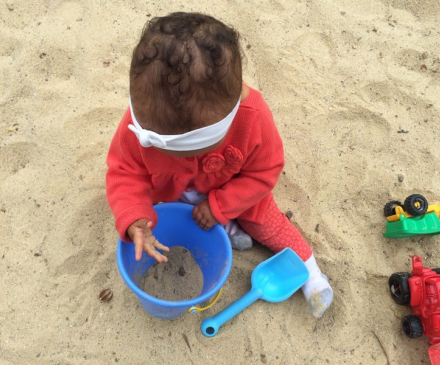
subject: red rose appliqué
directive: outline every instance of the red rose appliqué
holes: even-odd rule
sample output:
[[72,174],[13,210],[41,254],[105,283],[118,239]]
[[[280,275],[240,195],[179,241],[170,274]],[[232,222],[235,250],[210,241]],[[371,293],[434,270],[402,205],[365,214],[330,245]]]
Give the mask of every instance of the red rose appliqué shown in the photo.
[[215,153],[210,153],[202,160],[203,168],[204,172],[208,173],[221,171],[220,170],[225,166],[225,159],[222,155]]
[[240,167],[243,163],[243,156],[240,150],[236,148],[231,145],[228,145],[225,149],[224,154],[226,162],[227,167],[230,169],[236,169]]

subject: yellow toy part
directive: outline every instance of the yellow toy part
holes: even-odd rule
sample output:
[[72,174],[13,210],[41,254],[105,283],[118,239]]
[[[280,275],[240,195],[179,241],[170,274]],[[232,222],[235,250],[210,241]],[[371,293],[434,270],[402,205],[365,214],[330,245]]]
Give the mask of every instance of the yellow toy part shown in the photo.
[[[391,216],[386,217],[386,219],[390,222],[395,222],[400,220],[400,215],[403,214],[408,218],[414,217],[405,211],[403,209],[401,206],[397,206],[395,209],[396,214]],[[431,204],[433,205],[429,205],[427,210],[425,214],[432,213],[434,212],[440,219],[440,205],[438,204]]]

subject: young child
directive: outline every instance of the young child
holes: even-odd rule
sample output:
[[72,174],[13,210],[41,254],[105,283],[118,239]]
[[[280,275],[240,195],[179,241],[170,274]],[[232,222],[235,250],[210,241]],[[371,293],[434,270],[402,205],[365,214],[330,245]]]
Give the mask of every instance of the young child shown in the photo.
[[170,250],[156,240],[151,231],[158,219],[152,206],[159,202],[183,201],[194,204],[193,218],[200,227],[207,230],[219,223],[225,226],[235,246],[242,248],[252,245],[250,236],[276,253],[287,247],[292,248],[305,262],[311,278],[301,287],[314,317],[321,317],[333,301],[333,292],[326,277],[318,267],[310,247],[298,231],[278,208],[271,193],[283,168],[284,158],[282,142],[270,111],[261,94],[242,83],[241,56],[238,33],[210,16],[194,13],[173,13],[168,16],[152,19],[145,27],[139,43],[134,49],[130,71],[130,107],[124,115],[111,144],[108,156],[107,197],[116,220],[116,227],[122,240],[135,243],[136,260],[140,259],[143,251],[162,263],[168,259],[156,250]]

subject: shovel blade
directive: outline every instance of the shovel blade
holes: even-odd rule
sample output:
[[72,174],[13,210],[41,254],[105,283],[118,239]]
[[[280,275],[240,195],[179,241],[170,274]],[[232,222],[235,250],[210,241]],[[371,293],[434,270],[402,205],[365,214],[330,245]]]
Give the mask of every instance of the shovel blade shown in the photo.
[[261,299],[271,302],[279,302],[285,300],[295,293],[309,278],[309,273],[304,263],[301,259],[294,251],[289,248],[285,248],[284,250],[275,255],[271,258],[259,264],[254,270],[251,277],[252,287],[257,289],[263,293]]

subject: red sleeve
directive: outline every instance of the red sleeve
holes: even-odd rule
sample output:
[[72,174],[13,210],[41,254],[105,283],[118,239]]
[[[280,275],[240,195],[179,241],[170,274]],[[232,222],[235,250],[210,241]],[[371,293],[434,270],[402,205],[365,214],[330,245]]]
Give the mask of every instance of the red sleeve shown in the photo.
[[251,136],[250,141],[253,147],[246,159],[239,174],[218,189],[211,190],[209,193],[209,203],[214,217],[222,224],[227,224],[228,221],[237,217],[247,210],[261,201],[275,186],[284,165],[284,154],[282,141],[273,119],[271,112],[264,102],[265,107],[260,110],[255,122],[251,124],[252,128],[248,132]]
[[127,110],[119,126],[111,143],[107,159],[108,170],[106,176],[106,182],[107,198],[111,209],[116,219],[115,226],[122,240],[130,242],[131,241],[126,232],[129,226],[135,221],[142,218],[152,221],[155,226],[157,220],[157,216],[152,206],[152,202],[150,194],[151,186],[151,177],[144,165],[140,150],[139,143],[133,133],[128,128],[129,114]]

